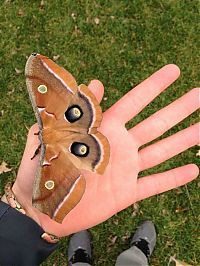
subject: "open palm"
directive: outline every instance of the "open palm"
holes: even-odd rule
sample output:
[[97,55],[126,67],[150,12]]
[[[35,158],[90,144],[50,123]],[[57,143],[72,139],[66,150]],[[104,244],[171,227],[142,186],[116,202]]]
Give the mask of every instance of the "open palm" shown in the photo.
[[[136,115],[149,103],[166,88],[177,79],[180,73],[178,67],[174,65],[167,65],[159,70],[128,93],[104,113],[103,119],[100,130],[108,139],[110,144],[111,152],[109,164],[105,172],[102,176],[84,171],[84,175],[86,179],[86,190],[83,197],[79,203],[65,218],[61,225],[52,220],[46,215],[31,207],[32,190],[36,169],[38,162],[38,158],[30,159],[34,153],[38,145],[38,138],[33,133],[38,131],[37,125],[34,125],[29,132],[27,144],[25,150],[16,181],[13,187],[19,201],[28,212],[28,214],[42,226],[44,230],[59,236],[63,236],[87,228],[91,227],[107,219],[119,211],[138,201],[182,185],[192,180],[197,176],[199,171],[197,166],[193,164],[187,165],[164,172],[144,177],[138,179],[138,172],[154,166],[199,143],[199,124],[193,125],[173,135],[139,150],[141,146],[155,139],[196,110],[199,106],[199,89],[194,89],[189,92],[171,104],[160,110],[131,129],[127,131],[125,124]],[[100,102],[103,95],[103,85],[98,81],[92,81],[89,86]]]

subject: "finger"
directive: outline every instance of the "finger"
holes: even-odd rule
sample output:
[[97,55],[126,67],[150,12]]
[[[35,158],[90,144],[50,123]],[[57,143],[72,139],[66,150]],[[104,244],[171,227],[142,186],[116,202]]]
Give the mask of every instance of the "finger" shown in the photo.
[[19,187],[22,183],[26,188],[31,187],[31,183],[32,181],[33,183],[36,172],[36,169],[38,164],[39,156],[36,156],[35,158],[31,160],[31,159],[33,156],[40,143],[37,135],[34,135],[34,133],[38,133],[39,129],[37,123],[30,128],[30,129],[28,134],[26,146],[24,152],[21,163],[19,169],[17,177],[17,183]]
[[136,199],[137,197],[137,201],[165,192],[172,189],[183,185],[193,180],[198,176],[199,172],[199,171],[198,167],[194,164],[190,164],[170,170],[163,173],[160,173],[144,177],[138,179],[137,194]]
[[145,144],[155,139],[163,134],[172,127],[191,114],[198,109],[200,105],[199,96],[199,88],[195,88],[190,91],[189,92],[159,111],[152,115],[148,118],[138,124],[133,128],[128,131],[133,135],[134,139],[138,140],[140,146]]
[[148,78],[138,85],[124,96],[108,110],[109,115],[115,117],[123,123],[127,122],[131,119],[137,114],[157,96],[171,84],[177,79],[180,74],[180,69],[175,65],[171,64],[163,67]]
[[177,133],[171,136],[157,142],[144,148],[139,151],[139,167],[140,171],[145,170],[161,163],[165,161],[182,152],[191,147],[200,143],[200,124],[198,123]]
[[93,93],[96,97],[99,102],[101,102],[101,101],[103,97],[104,91],[104,87],[102,83],[98,80],[92,80],[89,84],[88,86],[89,88]]

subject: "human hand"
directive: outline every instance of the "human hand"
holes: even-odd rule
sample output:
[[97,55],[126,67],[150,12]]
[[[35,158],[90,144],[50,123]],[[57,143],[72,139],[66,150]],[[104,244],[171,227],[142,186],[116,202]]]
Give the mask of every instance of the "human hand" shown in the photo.
[[[108,138],[111,150],[110,161],[104,175],[98,175],[85,171],[83,172],[86,179],[86,190],[81,200],[78,204],[65,218],[62,224],[57,223],[44,214],[32,207],[32,189],[38,162],[38,156],[32,160],[30,160],[39,144],[38,137],[33,134],[39,131],[36,124],[30,129],[25,150],[13,190],[17,196],[18,200],[26,210],[29,216],[39,223],[46,232],[52,233],[58,236],[64,236],[83,229],[89,228],[106,220],[116,213],[134,203],[141,200],[185,184],[196,178],[199,172],[198,168],[195,164],[190,164],[170,170],[166,172],[143,177],[138,179],[138,173],[161,163],[189,148],[199,143],[199,124],[193,125],[173,135],[139,150],[140,147],[162,135],[169,129],[178,123],[199,108],[199,89],[195,88],[172,103],[149,117],[129,130],[126,129],[125,124],[136,115],[148,104],[165,89],[177,79],[180,73],[178,67],[174,65],[166,65],[128,93],[104,113],[102,123],[99,130]],[[89,87],[100,102],[103,96],[103,85],[98,81],[92,81]]]

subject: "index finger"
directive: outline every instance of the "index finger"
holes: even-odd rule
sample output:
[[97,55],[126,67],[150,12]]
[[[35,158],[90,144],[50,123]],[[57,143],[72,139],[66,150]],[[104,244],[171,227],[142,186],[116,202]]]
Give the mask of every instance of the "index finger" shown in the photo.
[[170,64],[163,67],[134,88],[124,96],[117,102],[108,110],[109,114],[115,117],[123,123],[126,123],[136,115],[156,97],[170,85],[178,78],[180,74],[180,69],[175,64]]

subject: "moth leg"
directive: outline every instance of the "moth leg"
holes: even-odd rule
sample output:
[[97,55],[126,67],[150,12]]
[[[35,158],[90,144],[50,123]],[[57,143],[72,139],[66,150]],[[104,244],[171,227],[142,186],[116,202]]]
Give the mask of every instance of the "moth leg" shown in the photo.
[[32,156],[31,160],[35,158],[38,154],[39,153],[41,148],[41,144],[40,144],[35,151],[34,155]]

